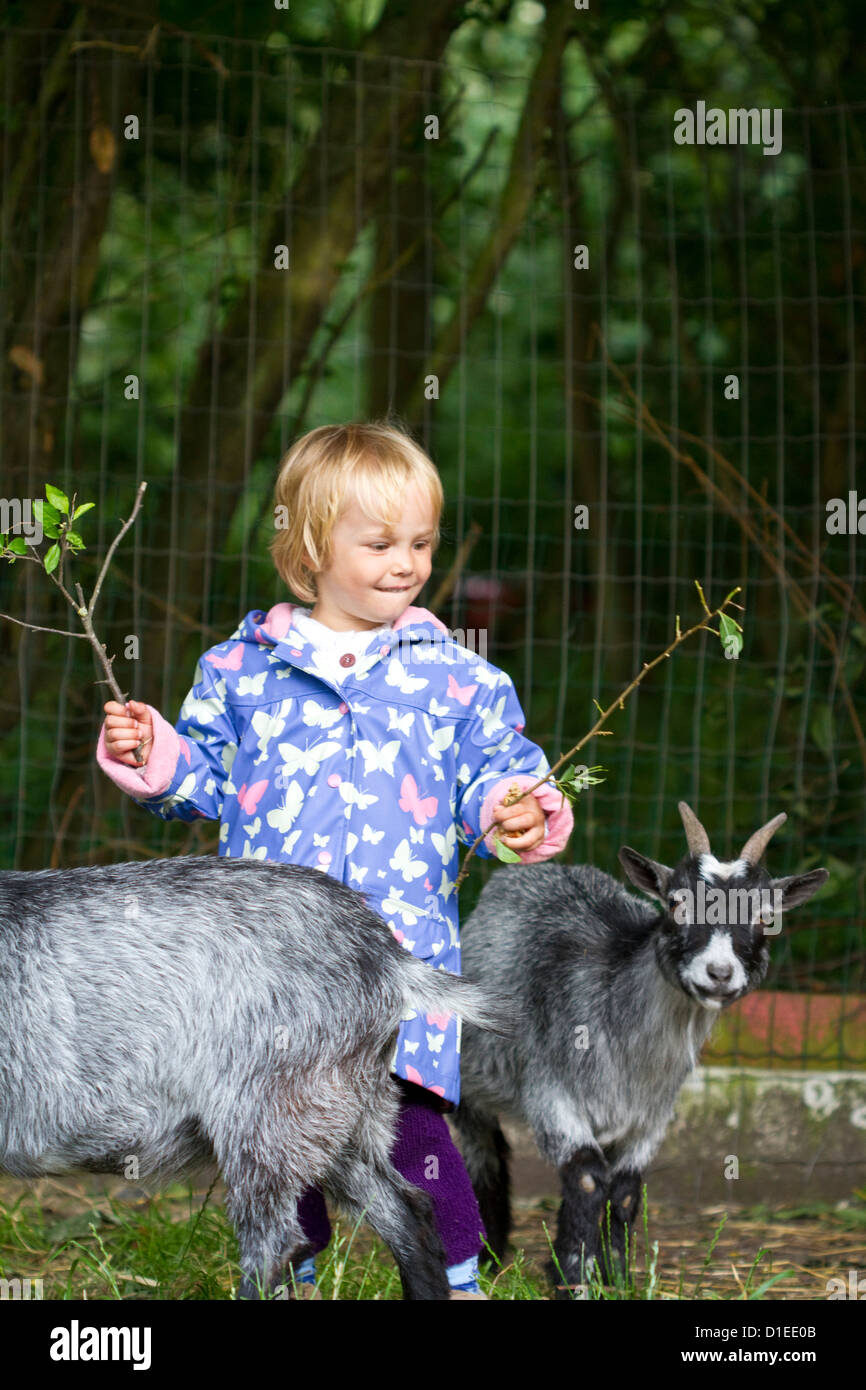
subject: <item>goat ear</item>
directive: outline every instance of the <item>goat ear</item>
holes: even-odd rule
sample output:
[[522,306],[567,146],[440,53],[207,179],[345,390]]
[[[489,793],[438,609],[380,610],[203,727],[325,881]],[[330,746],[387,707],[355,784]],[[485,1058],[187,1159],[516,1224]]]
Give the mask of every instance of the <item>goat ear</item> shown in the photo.
[[667,902],[667,892],[672,870],[665,866],[642,855],[625,845],[618,851],[618,858],[628,877],[635,886],[657,898],[666,906]]
[[783,910],[789,910],[807,901],[822,887],[829,877],[829,871],[822,867],[800,874],[771,880],[770,889],[774,892],[779,890],[782,894],[782,902]]

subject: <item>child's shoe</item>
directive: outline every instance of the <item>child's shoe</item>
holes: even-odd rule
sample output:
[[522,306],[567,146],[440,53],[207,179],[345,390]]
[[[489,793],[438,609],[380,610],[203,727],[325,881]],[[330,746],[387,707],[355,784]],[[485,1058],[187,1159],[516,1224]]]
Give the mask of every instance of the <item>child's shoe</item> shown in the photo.
[[316,1270],[314,1257],[310,1256],[299,1264],[294,1271],[294,1286],[289,1284],[289,1299],[322,1299],[322,1294],[316,1282]]
[[487,1296],[480,1289],[478,1282],[478,1257],[474,1256],[458,1265],[454,1265],[448,1268],[446,1272],[451,1288],[450,1299],[480,1299],[488,1301]]

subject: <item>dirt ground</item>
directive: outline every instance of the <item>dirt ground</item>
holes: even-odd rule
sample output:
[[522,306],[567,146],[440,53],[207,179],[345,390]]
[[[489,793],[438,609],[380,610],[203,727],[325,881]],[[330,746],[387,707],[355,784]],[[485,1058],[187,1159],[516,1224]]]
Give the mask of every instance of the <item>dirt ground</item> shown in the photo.
[[[659,1242],[658,1269],[662,1291],[675,1295],[682,1279],[682,1298],[722,1297],[742,1297],[754,1259],[762,1248],[768,1249],[753,1273],[749,1287],[752,1292],[775,1273],[791,1271],[763,1294],[766,1299],[827,1299],[827,1281],[832,1277],[847,1277],[847,1270],[866,1268],[866,1228],[847,1225],[843,1213],[830,1212],[820,1217],[751,1219],[731,1210],[708,1263],[704,1268],[713,1237],[727,1208],[715,1206],[689,1211],[650,1201],[648,1225],[650,1243]],[[553,1239],[556,1227],[556,1202],[516,1204],[513,1244],[522,1247],[528,1261],[541,1270],[550,1255],[545,1223]],[[644,1233],[638,1226],[638,1271],[643,1271]]]

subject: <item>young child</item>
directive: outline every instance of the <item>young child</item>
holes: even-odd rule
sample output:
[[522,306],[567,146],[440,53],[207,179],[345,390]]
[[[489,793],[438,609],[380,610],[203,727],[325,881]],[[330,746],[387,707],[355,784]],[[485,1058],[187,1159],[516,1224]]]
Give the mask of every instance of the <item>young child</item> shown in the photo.
[[[460,853],[490,822],[525,863],[542,860],[564,849],[574,823],[568,802],[549,783],[506,809],[499,803],[515,787],[528,787],[550,768],[542,750],[523,735],[524,717],[509,676],[452,640],[440,619],[414,603],[430,574],[443,503],[442,484],[431,460],[405,433],[387,424],[356,424],[315,428],[296,443],[281,462],[275,488],[274,565],[288,588],[314,607],[284,603],[248,613],[231,637],[204,652],[174,729],[150,704],[108,702],[96,755],[103,770],[141,806],[163,818],[220,820],[219,854],[308,864],[357,888],[407,949],[436,966],[459,972],[458,902],[454,890]],[[391,1067],[401,1087],[401,1118],[392,1158],[398,1171],[429,1194],[446,1253],[452,1297],[480,1297],[476,1272],[483,1231],[471,1184],[442,1114],[459,1100],[460,1019],[413,1015],[400,1028]],[[326,1248],[331,1232],[321,1194],[311,1190],[300,1200],[300,1221],[314,1253]],[[308,1259],[295,1275],[312,1283],[315,1269]],[[492,830],[475,854],[492,857]],[[132,752],[141,741],[146,761],[139,768]]]

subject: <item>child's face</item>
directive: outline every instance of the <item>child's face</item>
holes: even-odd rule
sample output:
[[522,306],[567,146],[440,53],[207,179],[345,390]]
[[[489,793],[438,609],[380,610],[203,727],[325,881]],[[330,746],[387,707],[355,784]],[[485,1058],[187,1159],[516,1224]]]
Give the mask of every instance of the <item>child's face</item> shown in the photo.
[[406,489],[401,513],[392,532],[368,516],[354,498],[334,527],[331,564],[316,575],[318,598],[312,614],[319,620],[338,629],[374,627],[396,620],[415,599],[431,574],[434,519],[430,502],[425,493],[417,486]]

